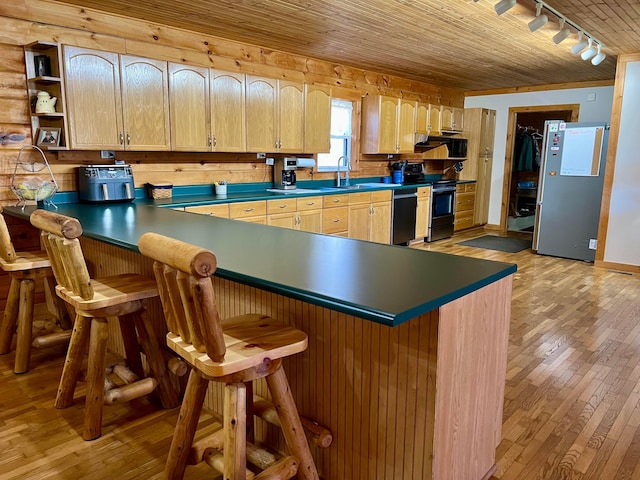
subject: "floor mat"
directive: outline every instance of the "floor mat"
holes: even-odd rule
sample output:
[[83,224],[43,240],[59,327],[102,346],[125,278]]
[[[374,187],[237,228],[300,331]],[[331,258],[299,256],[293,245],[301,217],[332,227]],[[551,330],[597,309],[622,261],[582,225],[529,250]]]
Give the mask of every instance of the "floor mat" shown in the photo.
[[534,226],[530,226],[525,228],[524,228],[519,231],[533,232],[534,228]]
[[531,248],[532,243],[531,240],[517,238],[493,236],[494,235],[487,235],[458,243],[460,245],[475,247],[511,253],[516,253]]

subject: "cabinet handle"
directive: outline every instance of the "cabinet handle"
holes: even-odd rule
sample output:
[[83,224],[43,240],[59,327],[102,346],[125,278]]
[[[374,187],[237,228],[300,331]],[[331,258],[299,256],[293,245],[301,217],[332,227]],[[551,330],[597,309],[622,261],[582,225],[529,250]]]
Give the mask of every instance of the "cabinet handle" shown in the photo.
[[247,208],[242,211],[246,212],[250,212],[254,210],[254,208]]
[[371,205],[369,211],[370,215],[373,215],[374,213],[374,209]]
[[315,204],[315,202],[307,202],[306,204],[307,206],[311,206]]
[[282,205],[278,206],[278,208],[282,209],[287,207],[287,205]]
[[282,146],[280,139],[278,142],[278,148],[281,149],[281,144]]
[[335,199],[334,198],[333,203],[340,203],[340,200],[339,199]]
[[214,147],[217,146],[217,139],[215,135],[213,138],[213,145]]
[[340,222],[340,219],[334,219],[333,222],[336,223]]
[[124,137],[122,133],[119,134],[120,144],[123,145],[124,143]]
[[274,148],[278,149],[278,142],[276,139],[274,146]]
[[126,136],[127,140],[127,145],[130,145],[131,139],[131,138],[129,133],[128,132]]

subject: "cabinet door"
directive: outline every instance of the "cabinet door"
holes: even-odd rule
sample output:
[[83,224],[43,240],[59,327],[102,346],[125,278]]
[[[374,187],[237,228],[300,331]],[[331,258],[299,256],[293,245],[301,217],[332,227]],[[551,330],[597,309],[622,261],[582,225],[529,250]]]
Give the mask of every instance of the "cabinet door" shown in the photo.
[[219,217],[225,218],[229,218],[229,204],[215,204],[211,205],[204,205],[184,207],[184,211],[194,213]]
[[379,153],[397,153],[397,136],[398,114],[398,99],[390,97],[382,97],[380,104],[380,119],[379,142]]
[[298,212],[297,215],[298,222],[297,229],[308,232],[318,233],[322,233],[322,229],[323,225],[322,221],[323,217],[322,214],[322,210],[304,210]]
[[488,223],[489,203],[491,187],[492,155],[484,155],[479,157],[478,162],[478,174],[476,196],[476,202],[474,218],[474,224],[479,225],[484,225]]
[[371,204],[371,214],[370,237],[371,241],[379,243],[389,244],[391,240],[391,201],[387,202],[379,202]]
[[304,126],[305,130],[304,149],[304,153],[328,153],[330,150],[330,144],[331,102],[331,91],[330,87],[326,87],[306,84],[305,87],[306,91],[305,118]]
[[291,229],[295,228],[297,221],[296,212],[288,212],[290,213],[271,214],[267,216],[267,225],[274,226]]
[[428,134],[429,116],[429,104],[419,103],[418,102],[416,112],[416,133]]
[[64,63],[70,136],[70,148],[75,149],[98,150],[102,149],[115,150],[124,150],[124,145],[119,58],[117,54],[74,47],[64,46]]
[[246,108],[247,138],[247,152],[273,152],[277,150],[276,129],[276,96],[277,80],[251,76],[246,76]]
[[397,141],[398,147],[397,153],[413,153],[415,143],[416,121],[416,112],[417,102],[403,99],[399,99],[399,108],[398,135]]
[[122,103],[125,133],[125,148],[129,150],[161,151],[170,149],[169,105],[168,96],[168,70],[166,62],[133,56],[123,55],[120,59],[122,79]]
[[415,238],[420,239],[428,236],[428,229],[430,209],[430,187],[418,187],[418,195],[416,215],[416,227]]
[[169,89],[171,140],[172,150],[181,151],[209,151],[211,142],[210,133],[209,78],[209,69],[196,67],[181,64],[169,63],[168,67],[169,73]]
[[452,130],[457,131],[463,131],[464,127],[464,108],[460,108],[454,107],[452,114]]
[[364,204],[349,205],[349,211],[348,234],[349,238],[364,240],[369,240],[370,238],[369,232],[371,219],[370,216],[370,210],[371,206],[370,203],[362,203]]
[[479,154],[484,155],[492,154],[493,152],[495,129],[495,117],[496,113],[495,110],[483,109],[482,112],[480,141]]
[[441,130],[441,110],[440,105],[429,104],[429,116],[428,133],[433,134],[439,134]]
[[304,101],[304,85],[300,83],[278,80],[278,95],[277,99],[278,111],[277,121],[278,141],[278,151],[298,153],[303,152],[304,148],[304,122],[305,118]]
[[245,75],[243,74],[211,70],[210,75],[211,120],[212,130],[212,150],[228,152],[246,152],[245,94]]
[[449,131],[453,130],[453,107],[447,106],[441,106],[441,112],[440,116],[441,120],[440,129],[443,131]]
[[392,154],[397,153],[398,100],[397,98],[375,95],[371,95],[364,98],[362,102],[362,144],[361,142],[362,153],[368,154],[385,153]]

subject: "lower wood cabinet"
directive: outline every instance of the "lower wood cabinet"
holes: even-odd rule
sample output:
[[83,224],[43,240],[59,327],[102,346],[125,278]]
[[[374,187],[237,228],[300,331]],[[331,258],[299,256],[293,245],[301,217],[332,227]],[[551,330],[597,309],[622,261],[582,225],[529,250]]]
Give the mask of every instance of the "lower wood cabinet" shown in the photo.
[[348,236],[351,238],[389,244],[391,237],[391,190],[382,191],[355,193],[349,195],[349,223]]
[[328,195],[323,197],[323,206],[322,233],[343,236],[348,236],[349,211],[349,194],[341,194],[339,195]]
[[205,205],[185,207],[183,211],[194,213],[219,217],[225,218],[229,218],[229,204],[214,204],[212,205]]
[[416,218],[416,223],[415,238],[418,239],[426,238],[428,235],[428,231],[430,212],[430,207],[431,187],[419,187],[417,193],[418,197],[417,201]]
[[476,192],[476,183],[467,183],[465,184],[458,184],[456,190],[456,205],[454,225],[454,231],[457,231],[473,227],[474,225],[474,215]]
[[308,197],[297,199],[276,199],[267,201],[267,224],[280,227],[318,233],[322,233],[322,197]]
[[255,223],[266,224],[266,201],[252,201],[250,202],[246,202],[230,203],[229,206],[230,214],[229,218]]

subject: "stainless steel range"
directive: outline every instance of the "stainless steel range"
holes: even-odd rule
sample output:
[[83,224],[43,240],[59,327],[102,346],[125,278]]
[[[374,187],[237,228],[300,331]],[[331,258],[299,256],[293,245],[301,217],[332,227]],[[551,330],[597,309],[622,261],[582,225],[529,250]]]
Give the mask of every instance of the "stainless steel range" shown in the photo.
[[431,212],[428,234],[426,241],[430,242],[451,237],[454,231],[455,200],[456,190],[456,180],[440,180],[442,181],[433,182],[432,187]]

